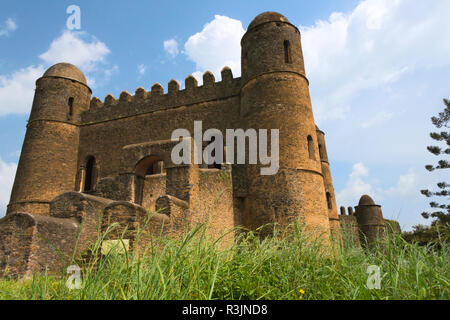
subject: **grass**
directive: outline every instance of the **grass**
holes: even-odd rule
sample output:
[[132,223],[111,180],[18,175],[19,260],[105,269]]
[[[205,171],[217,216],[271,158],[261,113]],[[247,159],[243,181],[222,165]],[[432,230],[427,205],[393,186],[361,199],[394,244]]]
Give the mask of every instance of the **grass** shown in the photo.
[[[19,280],[5,279],[0,280],[0,299],[213,299],[423,299],[449,299],[449,243],[440,243],[440,250],[433,246],[423,247],[405,242],[399,235],[376,244],[370,251],[353,246],[345,234],[342,243],[335,244],[334,254],[324,249],[323,242],[306,237],[299,226],[294,226],[288,235],[279,235],[261,240],[252,233],[241,234],[234,245],[225,246],[222,239],[210,239],[205,226],[198,226],[182,239],[162,239],[158,248],[149,246],[147,251],[136,254],[118,254],[113,252],[82,267],[82,284],[80,289],[69,290],[66,284],[69,275],[58,276],[42,274]],[[369,290],[366,285],[368,277],[367,269],[371,265],[379,266],[381,273],[381,288]],[[99,250],[99,241],[93,250]]]

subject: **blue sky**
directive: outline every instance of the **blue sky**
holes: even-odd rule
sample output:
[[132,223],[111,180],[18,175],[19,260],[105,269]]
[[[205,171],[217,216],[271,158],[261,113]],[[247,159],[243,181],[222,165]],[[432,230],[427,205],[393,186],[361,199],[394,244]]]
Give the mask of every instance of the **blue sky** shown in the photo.
[[[443,109],[442,97],[450,98],[450,27],[446,15],[450,10],[450,2],[446,0],[425,1],[405,0],[277,1],[175,1],[167,2],[145,1],[37,1],[22,3],[16,1],[2,0],[0,16],[0,217],[6,207],[25,131],[25,127],[32,101],[35,80],[52,64],[63,61],[74,63],[86,74],[94,95],[103,100],[109,92],[118,98],[122,89],[133,93],[139,85],[149,90],[154,82],[160,82],[166,89],[169,79],[176,79],[182,86],[187,75],[201,76],[204,71],[211,70],[220,80],[220,69],[228,64],[236,77],[240,75],[240,39],[252,19],[262,11],[278,11],[301,29],[305,61],[316,122],[326,133],[327,144],[338,205],[356,205],[361,194],[368,193],[382,206],[385,217],[398,219],[405,230],[418,223],[427,223],[420,215],[429,202],[418,192],[441,180],[450,180],[447,172],[428,174],[423,165],[437,161],[425,148],[432,142],[427,133],[432,129],[429,118]],[[81,8],[81,31],[68,31],[66,25],[67,7],[74,4]]]

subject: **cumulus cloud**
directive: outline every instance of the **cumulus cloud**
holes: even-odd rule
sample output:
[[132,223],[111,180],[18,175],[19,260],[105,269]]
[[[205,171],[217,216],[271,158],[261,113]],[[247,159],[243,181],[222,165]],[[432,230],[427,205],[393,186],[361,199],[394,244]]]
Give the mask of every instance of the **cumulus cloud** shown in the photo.
[[362,163],[360,162],[353,165],[352,171],[349,175],[347,182],[344,188],[336,194],[337,201],[345,206],[356,205],[363,194],[367,194],[379,200],[396,197],[399,198],[406,198],[410,197],[417,198],[419,195],[419,189],[430,181],[429,177],[420,176],[411,170],[407,173],[399,176],[397,183],[391,187],[383,188],[378,185],[378,179],[371,179],[369,176],[369,169]]
[[367,178],[369,174],[369,169],[362,163],[357,163],[353,165],[352,171],[350,174],[347,182],[345,188],[336,194],[336,197],[338,205],[353,206],[358,203],[360,197],[364,194],[368,194],[374,197],[374,189],[371,184],[363,180],[366,176]]
[[191,61],[195,62],[197,71],[193,74],[199,82],[202,82],[202,73],[208,70],[214,73],[216,79],[220,79],[220,72],[224,66],[229,66],[232,70],[234,76],[240,76],[240,58],[241,52],[240,41],[245,31],[242,25],[241,21],[224,16],[219,15],[215,15],[215,19],[206,24],[201,31],[191,36],[184,45],[184,52]]
[[[0,116],[11,114],[25,114],[29,113],[33,99],[35,86],[35,81],[44,74],[45,69],[56,63],[63,62],[69,62],[79,67],[85,73],[88,83],[91,87],[95,87],[96,83],[96,75],[107,81],[113,75],[119,73],[119,67],[115,65],[108,67],[105,58],[110,52],[107,46],[102,42],[84,32],[74,32],[66,30],[57,38],[51,43],[48,50],[39,56],[43,63],[36,66],[31,66],[17,70],[8,75],[0,75]],[[100,70],[98,67],[100,63],[105,67]]]
[[11,189],[14,181],[15,174],[17,167],[17,163],[8,163],[4,161],[0,157],[0,182],[1,180],[0,189],[0,217],[6,213],[6,208],[9,201]]
[[107,46],[102,42],[84,32],[75,32],[66,30],[56,39],[51,43],[49,49],[39,56],[44,60],[46,64],[51,65],[61,62],[69,62],[81,68],[85,72],[90,72],[95,70],[98,63],[104,62],[105,58],[110,52]]
[[166,40],[163,42],[164,50],[170,55],[174,58],[175,57],[179,54],[178,43],[175,39],[168,39],[170,40]]
[[31,67],[24,68],[14,72],[10,76],[0,75],[0,117],[9,114],[26,114],[30,112],[34,94],[35,82],[44,72],[43,66],[29,66]]
[[383,182],[377,174],[373,174],[365,164],[360,162],[353,165],[352,170],[347,179],[346,186],[336,193],[336,198],[338,206],[353,207],[357,205],[361,196],[365,194],[369,195],[374,199],[375,203],[382,205],[383,214],[385,218],[398,220],[404,230],[409,230],[413,225],[420,224],[426,224],[430,222],[422,218],[420,214],[422,212],[428,210],[430,200],[420,194],[419,190],[424,189],[435,189],[437,181],[445,180],[446,182],[450,177],[445,173],[439,173],[435,175],[431,175],[423,169],[422,171],[416,171],[410,167],[407,173],[400,174],[394,183],[390,186]]
[[137,66],[138,72],[141,76],[145,74],[146,70],[146,66],[144,64],[140,64]]
[[15,21],[11,18],[6,18],[8,19],[4,22],[3,26],[0,27],[0,36],[8,36],[9,34],[17,29],[17,25]]
[[320,20],[310,27],[300,26],[307,73],[311,81],[312,98],[317,118],[322,121],[335,118],[345,118],[353,107],[364,108],[353,104],[355,98],[365,90],[391,84],[398,81],[407,74],[425,68],[438,68],[450,66],[450,42],[447,37],[450,32],[450,25],[444,13],[450,11],[450,3],[445,0],[440,0],[429,2],[419,2],[412,0],[364,0],[349,14],[338,12],[332,14],[327,21]]

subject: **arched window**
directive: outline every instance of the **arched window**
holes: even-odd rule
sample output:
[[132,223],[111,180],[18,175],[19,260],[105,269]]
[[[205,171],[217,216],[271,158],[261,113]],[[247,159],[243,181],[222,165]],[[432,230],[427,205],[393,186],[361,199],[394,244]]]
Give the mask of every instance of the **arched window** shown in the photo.
[[89,156],[86,162],[86,169],[84,186],[84,190],[85,192],[92,191],[93,189],[95,177],[95,166],[96,162],[94,156]]
[[291,54],[291,47],[290,42],[289,40],[285,40],[284,43],[284,51],[285,63],[289,63],[288,64],[292,63]]
[[319,155],[322,160],[323,158],[323,152],[322,145],[320,144],[318,145],[319,149]]
[[331,195],[328,191],[326,194],[327,204],[328,205],[328,209],[332,209],[332,206]]
[[71,116],[73,115],[73,108],[74,98],[72,97],[71,96],[68,100],[68,115]]
[[313,160],[317,160],[315,158],[315,153],[313,140],[311,136],[309,134],[307,138],[308,148],[309,158]]

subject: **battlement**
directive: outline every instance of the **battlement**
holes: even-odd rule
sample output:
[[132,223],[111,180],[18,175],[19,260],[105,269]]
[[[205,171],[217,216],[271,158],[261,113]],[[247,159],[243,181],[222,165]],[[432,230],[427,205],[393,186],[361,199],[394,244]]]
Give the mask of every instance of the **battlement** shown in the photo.
[[198,86],[197,80],[190,74],[185,80],[185,88],[180,91],[180,85],[177,81],[173,79],[169,81],[167,93],[164,93],[164,89],[162,85],[158,83],[153,84],[150,92],[141,87],[137,88],[133,97],[128,91],[123,91],[120,95],[119,100],[109,93],[102,102],[98,97],[92,97],[89,109],[83,113],[81,122],[84,124],[106,121],[173,108],[226,98],[239,95],[241,87],[241,77],[233,78],[232,70],[228,67],[224,67],[221,72],[222,81],[216,82],[213,73],[207,70],[203,75],[203,86]]

